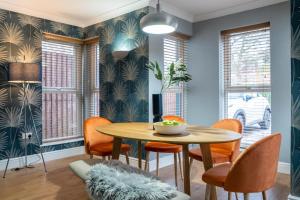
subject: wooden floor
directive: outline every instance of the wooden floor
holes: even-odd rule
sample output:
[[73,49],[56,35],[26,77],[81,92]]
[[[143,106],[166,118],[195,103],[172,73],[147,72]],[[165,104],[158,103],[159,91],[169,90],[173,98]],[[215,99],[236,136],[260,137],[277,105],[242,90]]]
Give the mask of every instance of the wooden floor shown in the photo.
[[[87,156],[77,156],[69,158],[53,161],[47,163],[48,173],[44,175],[42,166],[40,165],[33,169],[27,169],[19,171],[10,171],[7,175],[6,179],[0,179],[0,200],[26,200],[30,199],[39,200],[51,200],[55,199],[62,200],[77,200],[75,199],[85,200],[89,198],[86,192],[84,183],[69,170],[68,165],[70,162],[81,159],[87,159]],[[194,162],[191,176],[192,178],[192,200],[200,200],[204,199],[205,186],[201,180],[201,174],[203,171],[201,162]],[[268,191],[268,200],[286,200],[289,192],[289,175],[278,174],[278,178],[277,183],[274,188]],[[160,175],[163,180],[171,184],[174,184],[173,167],[168,167],[160,170]],[[218,199],[223,200],[227,199],[227,195],[222,189],[218,189]],[[252,194],[249,200],[258,200],[262,199],[260,194]],[[181,183],[178,190],[182,190],[182,185]]]

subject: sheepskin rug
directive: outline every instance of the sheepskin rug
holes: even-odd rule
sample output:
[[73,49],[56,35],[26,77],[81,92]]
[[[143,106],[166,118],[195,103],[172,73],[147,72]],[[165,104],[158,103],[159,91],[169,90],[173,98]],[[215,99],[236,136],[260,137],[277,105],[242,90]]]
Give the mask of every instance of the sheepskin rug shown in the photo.
[[132,167],[128,168],[124,165],[117,162],[112,162],[109,167],[109,163],[101,164],[97,164],[92,167],[88,174],[88,179],[86,180],[87,186],[88,191],[91,198],[95,200],[170,200],[176,196],[176,189],[167,184],[162,182],[156,178],[145,174],[140,170]]

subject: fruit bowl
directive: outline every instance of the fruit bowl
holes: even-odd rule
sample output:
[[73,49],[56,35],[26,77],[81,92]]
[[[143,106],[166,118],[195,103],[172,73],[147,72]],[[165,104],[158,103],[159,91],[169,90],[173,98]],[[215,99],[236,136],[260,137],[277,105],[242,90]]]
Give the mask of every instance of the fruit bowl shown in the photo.
[[183,134],[185,131],[187,127],[187,125],[186,123],[182,123],[175,121],[170,121],[166,120],[166,121],[154,123],[154,129],[155,129],[157,133],[165,135],[174,135]]

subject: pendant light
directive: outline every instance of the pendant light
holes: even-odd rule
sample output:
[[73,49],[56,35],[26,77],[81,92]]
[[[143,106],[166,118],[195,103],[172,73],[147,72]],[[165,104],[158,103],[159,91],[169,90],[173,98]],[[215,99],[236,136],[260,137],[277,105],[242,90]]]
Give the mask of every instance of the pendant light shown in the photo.
[[151,34],[167,34],[175,31],[178,25],[176,18],[169,15],[165,13],[161,12],[160,5],[160,1],[158,0],[158,2],[156,6],[156,12],[154,13],[150,13],[143,17],[140,22],[141,27],[144,32]]

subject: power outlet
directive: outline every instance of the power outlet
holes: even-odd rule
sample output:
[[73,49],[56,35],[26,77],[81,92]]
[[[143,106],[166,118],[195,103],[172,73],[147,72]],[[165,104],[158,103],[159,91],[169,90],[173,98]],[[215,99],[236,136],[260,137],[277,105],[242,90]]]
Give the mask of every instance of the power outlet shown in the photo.
[[32,133],[30,132],[28,133],[22,133],[22,139],[25,139],[23,140],[28,139],[31,137],[32,137]]

